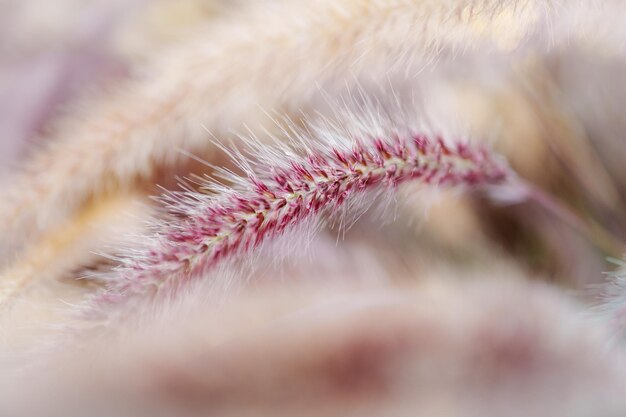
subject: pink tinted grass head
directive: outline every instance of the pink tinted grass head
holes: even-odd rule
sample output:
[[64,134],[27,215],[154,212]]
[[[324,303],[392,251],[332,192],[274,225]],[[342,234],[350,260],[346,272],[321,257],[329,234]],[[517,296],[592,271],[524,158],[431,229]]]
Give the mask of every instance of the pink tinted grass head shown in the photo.
[[347,135],[330,141],[314,129],[297,135],[290,144],[280,143],[270,146],[255,140],[247,140],[247,157],[233,149],[229,150],[238,166],[243,172],[242,176],[218,167],[219,174],[233,185],[227,186],[214,181],[203,184],[208,193],[189,191],[168,194],[162,198],[168,210],[177,215],[173,220],[158,223],[146,249],[135,251],[119,258],[120,265],[110,278],[107,291],[96,296],[96,304],[117,304],[130,297],[155,292],[172,293],[189,281],[196,279],[219,264],[251,253],[261,245],[310,220],[320,219],[341,211],[367,192],[391,190],[406,182],[413,181],[432,187],[465,187],[474,188],[505,183],[512,174],[504,161],[485,147],[461,141],[447,141],[436,135],[413,133],[409,130],[371,137],[352,138]]

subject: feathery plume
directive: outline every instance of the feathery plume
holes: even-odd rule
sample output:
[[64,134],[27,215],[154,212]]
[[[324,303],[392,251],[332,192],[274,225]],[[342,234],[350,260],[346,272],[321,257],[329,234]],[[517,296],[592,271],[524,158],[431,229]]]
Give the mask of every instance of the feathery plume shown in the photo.
[[467,279],[466,270],[459,276],[439,272],[422,276],[417,284],[411,275],[403,286],[354,285],[276,285],[242,292],[217,308],[200,288],[182,294],[184,306],[194,305],[192,309],[173,306],[139,329],[122,322],[113,336],[82,338],[82,345],[72,344],[48,357],[48,366],[31,369],[23,376],[8,379],[0,392],[0,403],[10,415],[35,416],[133,415],[300,416],[428,415],[435,417],[450,416],[621,416],[626,405],[623,389],[626,379],[623,351],[606,348],[605,328],[582,320],[579,307],[561,293],[542,284],[512,281],[510,275],[481,273],[481,279]]
[[420,133],[402,126],[379,127],[375,135],[362,135],[368,122],[363,120],[361,133],[328,124],[309,127],[305,132],[292,130],[291,144],[284,144],[277,140],[275,146],[267,146],[255,139],[247,141],[247,152],[256,158],[252,160],[233,150],[236,164],[243,170],[243,177],[221,168],[220,173],[232,186],[215,183],[205,183],[204,188],[211,193],[203,194],[192,191],[172,193],[164,197],[168,209],[179,218],[155,225],[156,232],[147,241],[146,249],[132,250],[120,258],[120,265],[111,277],[107,291],[97,296],[97,302],[116,302],[129,296],[146,293],[155,288],[170,292],[219,263],[255,249],[265,242],[283,234],[291,228],[342,210],[354,211],[359,199],[366,191],[391,189],[410,180],[432,186],[463,186],[474,187],[503,184],[511,175],[505,163],[485,148],[458,141],[449,143],[434,135]]
[[158,168],[171,166],[180,159],[172,149],[178,148],[210,158],[211,145],[207,142],[203,125],[220,138],[243,126],[262,126],[264,122],[259,107],[289,113],[305,108],[320,86],[331,93],[360,77],[384,80],[392,70],[412,75],[447,51],[452,55],[474,46],[494,47],[505,38],[520,42],[532,32],[544,9],[542,2],[531,1],[473,0],[455,1],[425,0],[357,0],[339,3],[330,0],[312,2],[260,2],[233,21],[216,22],[202,33],[146,66],[145,75],[120,87],[118,92],[90,106],[88,112],[59,127],[56,140],[30,160],[20,177],[12,179],[0,196],[0,235],[14,246],[18,237],[43,231],[74,212],[91,197],[103,191],[131,186],[140,179],[151,178]]

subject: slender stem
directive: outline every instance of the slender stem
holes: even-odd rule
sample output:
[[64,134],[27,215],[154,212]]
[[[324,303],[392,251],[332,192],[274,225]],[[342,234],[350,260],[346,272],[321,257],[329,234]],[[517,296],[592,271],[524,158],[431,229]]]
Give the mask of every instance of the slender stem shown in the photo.
[[528,199],[534,202],[545,210],[561,220],[578,233],[583,236],[595,246],[609,256],[616,256],[623,251],[624,244],[600,226],[594,223],[589,222],[582,218],[571,209],[553,196],[536,186],[524,181],[522,185],[526,190]]

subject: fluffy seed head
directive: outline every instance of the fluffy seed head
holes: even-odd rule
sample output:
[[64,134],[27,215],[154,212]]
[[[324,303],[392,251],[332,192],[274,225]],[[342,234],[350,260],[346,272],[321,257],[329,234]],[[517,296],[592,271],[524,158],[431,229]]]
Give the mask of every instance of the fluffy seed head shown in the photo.
[[223,261],[236,259],[239,255],[250,253],[265,242],[284,234],[288,230],[312,220],[316,221],[346,209],[352,210],[367,191],[392,190],[409,180],[433,187],[475,187],[501,184],[510,177],[508,167],[486,148],[461,141],[446,141],[438,135],[418,133],[404,126],[392,126],[388,129],[377,129],[375,134],[365,134],[364,123],[359,123],[360,128],[311,127],[305,131],[291,130],[289,143],[279,142],[271,147],[256,140],[247,140],[247,156],[231,149],[236,164],[243,172],[242,176],[221,168],[220,175],[228,181],[229,187],[214,181],[203,183],[206,193],[190,191],[169,194],[163,198],[175,218],[158,224],[147,248],[130,252],[120,258],[120,265],[111,277],[107,291],[97,297],[98,302],[115,303],[132,296],[163,290],[171,293],[189,280],[196,278]]

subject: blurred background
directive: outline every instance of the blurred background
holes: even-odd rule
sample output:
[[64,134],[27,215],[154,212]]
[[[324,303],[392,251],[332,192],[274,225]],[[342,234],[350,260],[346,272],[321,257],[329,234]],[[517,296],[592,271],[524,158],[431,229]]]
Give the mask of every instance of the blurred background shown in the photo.
[[[368,237],[367,218],[347,238],[379,243],[378,253],[389,255],[388,265],[420,269],[438,265],[459,269],[491,267],[494,261],[537,279],[552,281],[585,293],[590,285],[603,281],[603,273],[613,267],[605,258],[620,256],[626,232],[624,145],[625,120],[620,113],[626,103],[625,58],[612,44],[599,49],[593,39],[586,44],[578,39],[547,50],[540,48],[512,55],[487,70],[480,60],[465,65],[438,63],[436,80],[425,76],[415,82],[432,107],[454,115],[477,137],[484,137],[509,159],[516,172],[550,195],[550,204],[563,206],[556,213],[533,202],[502,207],[472,196],[444,195],[427,201],[428,211],[418,199],[410,199],[399,211],[411,220],[412,228],[405,229],[402,222],[374,230],[381,239]],[[192,38],[199,30],[226,16],[232,17],[248,6],[247,1],[191,0],[1,0],[0,5],[0,148],[0,166],[5,177],[19,168],[28,154],[46,141],[47,133],[56,123],[141,71],[156,71],[148,64],[158,55]],[[503,20],[502,48],[513,48],[518,41]],[[582,231],[560,216],[564,209],[585,225]],[[161,184],[174,184],[173,177],[187,168],[165,173],[159,180]],[[158,189],[148,185],[146,194],[158,193]]]
[[[608,0],[602,9],[584,5],[560,6],[558,18],[542,20],[542,2],[529,0],[528,14],[513,1],[489,20],[471,19],[468,30],[486,43],[442,50],[440,56],[412,66],[387,68],[389,54],[371,57],[357,75],[326,73],[319,91],[312,89],[302,98],[287,80],[277,94],[278,110],[288,117],[320,115],[332,118],[336,110],[327,95],[343,96],[363,92],[385,103],[395,91],[401,96],[419,95],[428,117],[434,124],[453,124],[474,140],[484,142],[506,157],[521,179],[533,190],[529,198],[502,202],[481,194],[425,190],[409,184],[396,203],[373,208],[344,233],[329,225],[310,243],[307,235],[288,236],[250,259],[260,264],[253,283],[285,282],[299,278],[321,289],[320,281],[393,283],[396,289],[423,279],[468,280],[494,279],[547,282],[588,305],[597,304],[607,273],[618,267],[626,240],[626,117],[626,35],[623,23],[626,3]],[[40,152],[52,155],[51,161],[81,154],[70,147],[56,149],[54,144],[90,122],[112,106],[113,116],[124,115],[126,103],[115,94],[148,79],[174,83],[166,75],[198,65],[193,56],[176,53],[239,36],[255,39],[236,23],[256,13],[270,25],[280,21],[279,5],[290,3],[303,8],[323,4],[301,0],[0,0],[0,192],[5,191]],[[38,235],[17,231],[15,239],[0,236],[0,305],[9,298],[12,305],[0,313],[0,338],[7,347],[38,347],[43,333],[52,332],[68,306],[75,305],[104,284],[98,279],[89,279],[91,272],[109,270],[117,260],[100,255],[115,255],[122,237],[145,232],[148,217],[160,214],[153,196],[179,188],[178,177],[209,173],[210,168],[190,157],[173,164],[160,163],[146,175],[130,175],[124,187],[114,183],[79,205],[77,211]],[[505,303],[494,290],[480,288],[466,301],[463,287],[435,288],[437,302],[419,313],[452,335],[448,355],[463,360],[473,344],[483,347],[483,331],[502,308],[514,317],[526,315],[526,297],[516,307],[518,289],[503,291]],[[260,317],[273,323],[275,311],[300,308],[288,292],[278,298],[272,290],[259,298],[241,298],[232,310],[234,326],[225,330],[220,314],[208,313],[215,327],[192,326],[205,320],[201,314],[189,329],[212,341],[216,333],[249,328]],[[528,317],[534,323],[550,315],[548,332],[511,332],[505,314],[488,335],[520,343],[520,350],[485,352],[500,373],[499,352],[513,363],[527,352],[523,350],[566,321],[564,312],[550,316],[556,301],[548,297],[537,302],[546,309]],[[245,102],[240,113],[237,93],[250,87],[244,83],[226,88],[224,125],[241,115],[280,136],[281,128],[267,121],[264,112]],[[454,344],[455,331],[464,330],[464,317],[453,317],[456,311],[466,312],[481,311],[476,340]],[[153,326],[156,339],[178,327],[179,305],[169,299],[164,322]],[[207,135],[207,147],[197,155],[214,165],[234,167]],[[254,382],[246,392],[247,372],[263,375],[262,360],[240,366],[243,397],[256,394]],[[210,292],[208,284],[182,298],[203,312],[208,304],[201,291]],[[288,71],[308,67],[305,59],[293,65],[271,67],[280,81],[298,77]],[[219,68],[247,67],[246,52],[225,57]],[[219,100],[209,97],[206,101],[183,98],[181,108],[193,110]],[[559,365],[577,378],[577,350]],[[351,334],[339,327],[326,333],[321,325],[319,341]],[[271,336],[267,342],[279,366],[284,352]],[[132,351],[139,357],[157,345],[139,341]],[[267,48],[274,53],[267,61],[281,63],[280,47]],[[255,74],[249,84],[264,83],[265,74]],[[258,96],[274,91],[274,85],[263,85]],[[102,371],[115,382],[118,368]],[[352,57],[354,52],[335,49],[338,57]],[[494,307],[480,310],[484,295]],[[294,345],[297,352],[308,343],[304,337]],[[353,342],[358,351],[365,329]],[[428,306],[429,291],[418,298]],[[273,262],[285,252],[286,263]],[[471,385],[463,375],[459,387]],[[293,373],[308,376],[309,368]],[[171,62],[183,55],[190,61]],[[454,319],[436,321],[447,314]],[[172,347],[172,357],[182,356]]]

